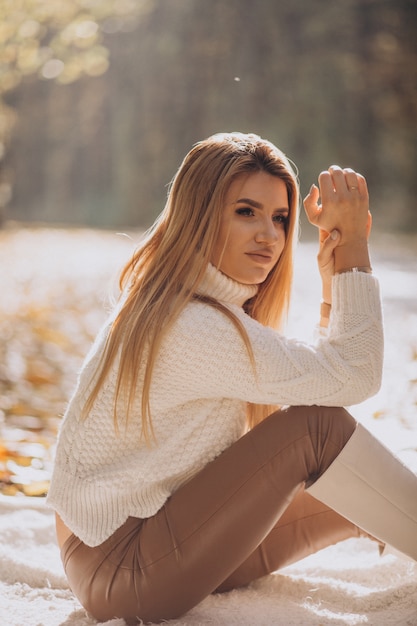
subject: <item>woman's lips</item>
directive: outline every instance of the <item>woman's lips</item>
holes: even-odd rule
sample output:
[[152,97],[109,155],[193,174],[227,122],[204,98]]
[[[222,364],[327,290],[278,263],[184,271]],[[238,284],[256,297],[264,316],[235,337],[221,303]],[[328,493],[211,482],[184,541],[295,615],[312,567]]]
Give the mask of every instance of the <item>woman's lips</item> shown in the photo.
[[252,253],[246,253],[251,259],[261,264],[267,265],[271,264],[273,258],[271,255],[267,254],[260,253],[254,252],[250,252]]

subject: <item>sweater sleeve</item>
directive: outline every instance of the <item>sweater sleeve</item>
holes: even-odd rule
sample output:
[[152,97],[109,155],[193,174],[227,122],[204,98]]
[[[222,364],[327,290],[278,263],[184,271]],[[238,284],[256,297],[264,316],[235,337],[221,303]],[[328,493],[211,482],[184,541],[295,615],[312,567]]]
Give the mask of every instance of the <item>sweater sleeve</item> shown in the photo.
[[383,354],[382,316],[378,282],[374,276],[362,273],[346,273],[333,278],[333,310],[328,336],[320,339],[317,344],[311,345],[287,338],[273,329],[263,326],[245,314],[238,307],[232,308],[247,332],[254,353],[255,369],[251,362],[246,346],[234,324],[221,312],[201,303],[192,303],[182,314],[164,342],[154,373],[153,387],[155,395],[151,392],[151,401],[158,396],[158,402],[171,402],[174,396],[183,401],[219,397],[238,399],[260,404],[347,406],[361,402],[377,392],[381,381]]

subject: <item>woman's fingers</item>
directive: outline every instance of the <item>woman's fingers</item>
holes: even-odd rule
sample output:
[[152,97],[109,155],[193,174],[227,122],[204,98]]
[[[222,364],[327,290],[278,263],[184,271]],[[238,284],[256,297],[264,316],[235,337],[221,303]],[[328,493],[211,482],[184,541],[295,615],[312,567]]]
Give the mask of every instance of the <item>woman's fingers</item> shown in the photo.
[[318,225],[318,218],[321,212],[321,208],[318,204],[319,197],[320,195],[319,190],[316,185],[313,184],[311,187],[309,192],[305,198],[303,202],[306,214],[310,222],[315,225]]
[[329,197],[335,194],[344,194],[347,192],[359,191],[359,187],[358,176],[356,172],[350,168],[343,169],[336,165],[332,165],[328,170],[323,172],[319,175],[320,187],[323,192],[329,195]]
[[366,236],[368,240],[369,238],[372,226],[372,215],[369,210],[368,213],[368,215],[366,227]]
[[368,189],[366,180],[362,175],[358,174],[357,175],[359,191],[360,195],[368,199]]
[[317,257],[318,267],[322,281],[322,294],[325,302],[331,303],[332,299],[332,279],[335,272],[335,265],[334,250],[339,245],[340,239],[340,234],[337,230],[333,230],[330,234],[322,229],[319,229],[319,251]]
[[320,195],[322,200],[322,204],[331,200],[333,200],[335,193],[335,188],[336,182],[335,178],[338,178],[338,172],[335,172],[336,176],[334,177],[330,167],[329,170],[320,172],[318,179],[320,190]]
[[[329,232],[335,228],[340,230],[343,238],[345,233],[356,232],[359,237],[363,233],[367,218],[369,200],[366,179],[349,167],[344,169],[334,164],[326,171],[321,172],[319,176],[319,190],[314,184],[304,201],[304,205],[308,219],[314,225]],[[317,204],[321,198],[321,205]]]
[[351,168],[345,168],[343,169],[336,165],[332,165],[329,170],[321,173],[319,177],[323,182],[328,193],[339,193],[350,192],[354,195],[356,191],[361,195],[368,195],[367,185],[364,177]]
[[358,175],[355,171],[350,168],[345,168],[343,171],[345,184],[348,192],[359,192],[359,186]]
[[339,231],[335,230],[329,233],[321,229],[319,231],[319,249],[318,258],[319,266],[324,266],[331,262],[333,264],[333,254],[334,250],[339,243],[340,236]]

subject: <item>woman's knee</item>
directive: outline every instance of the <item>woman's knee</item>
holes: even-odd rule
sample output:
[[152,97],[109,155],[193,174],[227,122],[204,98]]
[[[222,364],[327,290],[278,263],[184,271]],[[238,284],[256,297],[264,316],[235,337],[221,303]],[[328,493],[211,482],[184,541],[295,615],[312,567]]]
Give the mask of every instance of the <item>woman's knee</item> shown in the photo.
[[345,431],[348,436],[352,435],[356,425],[356,421],[350,413],[344,407],[337,407],[317,405],[309,406],[291,406],[281,410],[281,414],[286,415],[291,420],[304,421],[308,424],[314,425],[321,424],[329,428],[334,427],[342,431]]
[[292,406],[285,410],[287,427],[289,431],[293,430],[293,439],[302,439],[309,441],[308,450],[315,451],[312,455],[321,471],[338,455],[349,440],[355,430],[357,422],[344,407],[331,407],[314,405],[312,406]]
[[278,410],[253,429],[251,437],[258,439],[267,447],[286,442],[286,444],[300,442],[305,439],[309,439],[320,446],[320,442],[324,442],[330,439],[342,448],[356,429],[356,420],[343,407],[331,407],[314,405],[308,406],[291,406]]
[[353,433],[357,423],[353,416],[343,407],[331,407],[317,406],[318,418],[325,424],[329,431],[340,437],[342,442],[346,443]]
[[306,483],[314,482],[330,465],[340,453],[355,431],[357,423],[347,410],[342,407],[335,407],[314,406],[310,407],[302,407],[302,412],[298,412],[298,418],[302,414],[307,421],[307,427],[311,444],[311,452],[314,451],[310,456],[310,476]]

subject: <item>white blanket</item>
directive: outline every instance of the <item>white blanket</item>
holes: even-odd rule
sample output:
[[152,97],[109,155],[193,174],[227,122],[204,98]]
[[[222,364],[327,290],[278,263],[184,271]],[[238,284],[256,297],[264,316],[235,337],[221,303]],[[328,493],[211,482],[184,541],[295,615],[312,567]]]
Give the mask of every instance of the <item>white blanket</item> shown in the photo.
[[[209,597],[180,620],[168,622],[173,626],[201,626],[205,625],[234,626],[306,626],[353,626],[361,624],[368,626],[417,626],[417,564],[391,555],[380,557],[374,543],[368,539],[345,541],[253,584],[247,589]],[[85,613],[68,588],[55,540],[52,512],[46,508],[43,499],[0,496],[0,626],[92,626],[97,623]],[[417,268],[415,252],[407,256],[402,248],[398,254],[390,245],[382,246],[374,259],[375,272],[380,276],[384,300],[387,336],[385,369],[382,390],[376,397],[353,409],[352,413],[399,455],[417,473]],[[317,296],[320,286],[311,277],[311,261],[316,252],[316,245],[300,246],[296,268],[294,303],[291,331],[303,338],[305,328],[310,328],[317,318]],[[106,252],[92,248],[92,236],[88,235],[84,252],[95,250],[95,258],[106,261],[114,244],[110,236],[105,238]],[[84,249],[81,238],[77,250],[84,283],[86,270],[93,266],[82,257]],[[107,622],[107,626],[124,626],[124,620],[117,619]],[[48,275],[52,272],[49,261],[57,255],[48,255]],[[60,235],[59,244],[66,243],[64,230]],[[75,275],[76,269],[73,262],[68,271]]]
[[[227,625],[246,626],[337,625],[408,626],[417,625],[417,564],[391,555],[380,557],[374,543],[367,539],[355,540],[351,539],[327,549],[275,574],[258,581],[246,589],[209,597],[181,619],[167,622],[173,626]],[[40,499],[0,496],[0,625],[5,626],[92,626],[97,623],[85,613],[68,588],[55,541],[53,516]],[[124,620],[117,619],[106,622],[107,626],[124,626]]]

